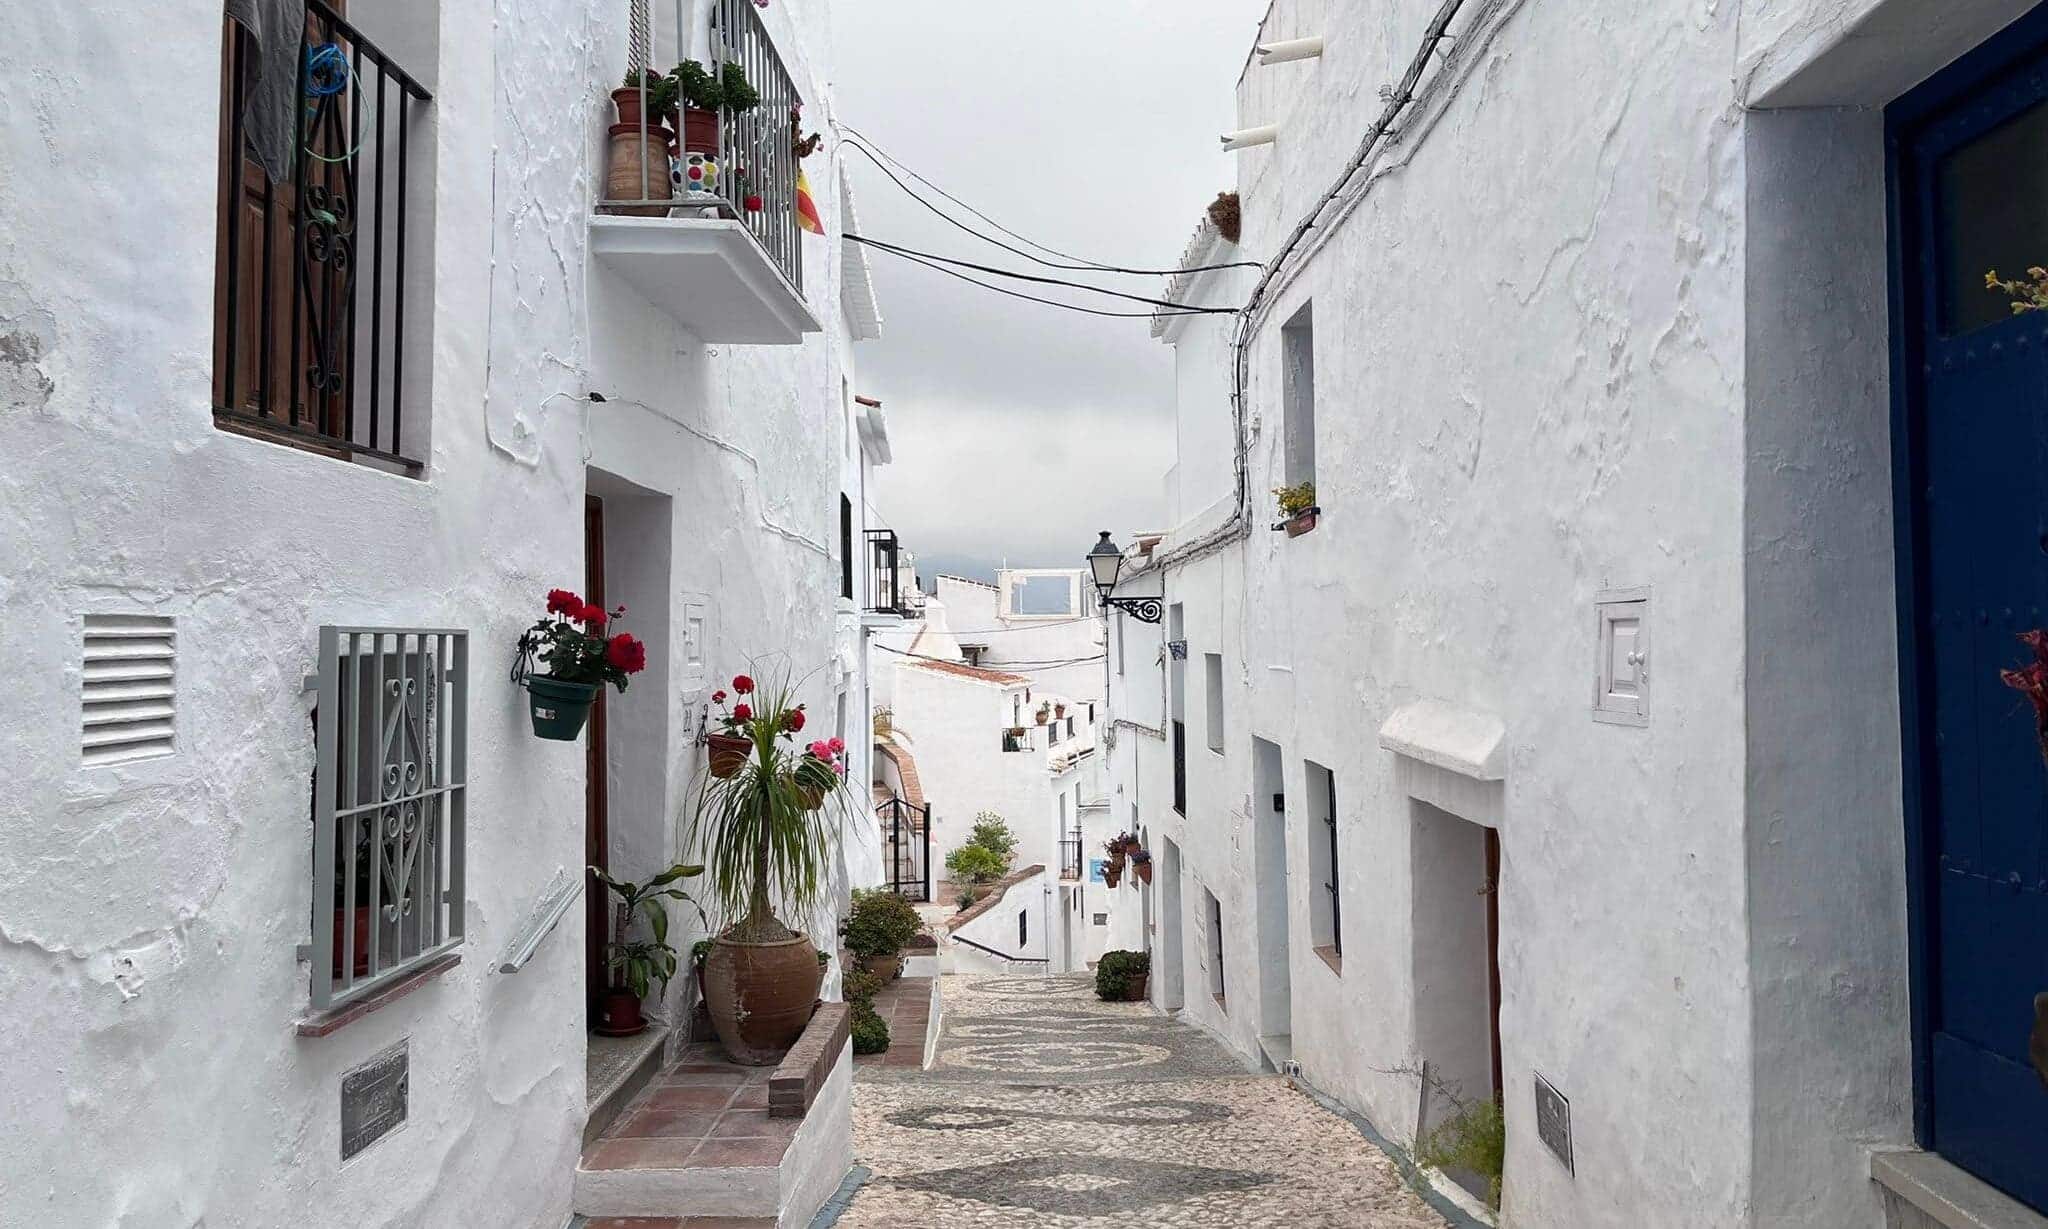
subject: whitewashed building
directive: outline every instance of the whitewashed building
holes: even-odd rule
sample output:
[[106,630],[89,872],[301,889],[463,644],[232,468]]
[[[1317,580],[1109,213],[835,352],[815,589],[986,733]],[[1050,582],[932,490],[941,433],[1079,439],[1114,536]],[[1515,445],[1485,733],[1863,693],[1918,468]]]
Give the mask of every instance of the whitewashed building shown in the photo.
[[[2028,660],[2015,634],[2044,624],[2039,320],[1984,284],[2048,262],[2048,197],[2034,172],[2048,128],[2048,11],[2017,1],[1815,0],[1701,6],[1275,1],[1238,85],[1241,237],[1198,232],[1172,297],[1247,313],[1160,318],[1179,368],[1179,443],[1169,532],[1129,558],[1119,596],[1162,595],[1162,627],[1112,615],[1111,808],[1134,815],[1159,863],[1148,901],[1154,999],[1354,1108],[1403,1145],[1445,1119],[1450,1099],[1499,1097],[1507,1121],[1502,1223],[1534,1227],[2048,1224],[2048,894],[2041,855],[2048,799],[2031,710],[1997,675]],[[1270,489],[1312,481],[1317,523],[1288,535]]]
[[[28,6],[9,14],[0,57],[0,615],[18,684],[0,714],[0,990],[10,1074],[0,1128],[0,1224],[563,1225],[580,1206],[579,1155],[596,1105],[586,992],[602,983],[603,903],[575,901],[587,861],[634,879],[675,860],[710,689],[736,670],[784,664],[802,678],[814,729],[849,731],[855,781],[868,779],[865,485],[887,449],[878,411],[854,405],[854,346],[880,323],[860,255],[838,241],[849,208],[828,123],[829,16],[823,3],[643,2],[605,0],[308,0],[309,30],[278,29],[287,83],[318,53],[280,114],[303,114],[292,177],[273,185],[243,148],[260,47],[213,3]],[[312,863],[331,763],[315,761],[322,696],[343,711],[328,727],[368,729],[362,664],[392,670],[399,743],[354,739],[379,767],[422,774],[419,908],[363,985],[327,975]],[[655,62],[745,54],[772,120],[725,134],[766,206],[631,217],[603,205],[610,92],[650,38]],[[515,641],[554,586],[627,610],[622,625],[647,641],[647,669],[604,703],[581,744],[536,740],[512,669]],[[147,67],[148,153],[115,155],[102,107],[80,106],[120,63]],[[842,1119],[765,1213],[800,1223],[846,1171]],[[788,106],[826,139],[802,161],[824,234],[798,231]],[[871,826],[847,832],[840,886],[878,873]],[[685,973],[652,1011],[678,1022],[695,996]],[[672,936],[685,951],[702,929],[680,908]],[[364,1070],[383,1081],[373,1104],[350,1098]],[[828,949],[834,911],[807,921]]]

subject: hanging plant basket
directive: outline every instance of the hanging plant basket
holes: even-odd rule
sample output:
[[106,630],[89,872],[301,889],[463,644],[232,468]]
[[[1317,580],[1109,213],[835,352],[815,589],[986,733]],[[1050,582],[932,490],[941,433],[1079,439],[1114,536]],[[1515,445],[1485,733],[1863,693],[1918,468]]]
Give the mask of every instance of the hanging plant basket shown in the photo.
[[1133,863],[1133,869],[1137,882],[1148,885],[1153,882],[1154,874],[1153,863],[1149,860]]
[[1113,861],[1105,864],[1103,869],[1104,881],[1107,887],[1114,888],[1119,887],[1122,877],[1123,867],[1121,863]]
[[753,748],[751,741],[743,737],[718,733],[707,735],[709,772],[715,779],[730,779],[744,768]]
[[580,735],[599,690],[598,684],[568,682],[542,675],[529,677],[524,681],[529,694],[532,725],[536,736],[543,739],[574,742]]

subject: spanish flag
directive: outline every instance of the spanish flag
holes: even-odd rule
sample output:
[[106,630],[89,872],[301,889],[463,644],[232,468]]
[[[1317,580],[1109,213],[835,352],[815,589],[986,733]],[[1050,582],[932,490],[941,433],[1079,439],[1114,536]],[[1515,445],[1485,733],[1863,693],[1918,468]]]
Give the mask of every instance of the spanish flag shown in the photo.
[[799,166],[796,184],[794,207],[797,223],[801,229],[824,235],[824,228],[803,169]]

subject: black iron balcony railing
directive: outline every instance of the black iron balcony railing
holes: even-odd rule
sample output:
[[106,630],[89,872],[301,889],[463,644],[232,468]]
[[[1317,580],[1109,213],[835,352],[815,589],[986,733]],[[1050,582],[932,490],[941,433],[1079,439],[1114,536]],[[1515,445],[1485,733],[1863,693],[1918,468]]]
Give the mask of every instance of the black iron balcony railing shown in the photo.
[[[769,36],[753,0],[712,0],[709,16],[710,59],[703,67],[715,82],[726,79],[726,65],[736,65],[759,100],[743,110],[727,106],[718,111],[714,130],[698,131],[688,110],[649,115],[647,77],[640,76],[638,115],[649,117],[643,127],[622,113],[609,152],[603,212],[648,217],[721,217],[739,220],[797,292],[803,294],[803,267],[797,185],[801,155],[809,149],[802,132],[802,99]],[[687,20],[693,7],[684,0],[674,0],[672,22],[662,34],[678,30],[677,45],[692,46]],[[649,68],[651,32],[635,24],[632,68]],[[636,4],[636,24],[648,21],[647,9]],[[673,65],[652,65],[657,77],[674,71]]]
[[864,530],[869,556],[869,564],[865,608],[869,612],[908,615],[912,612],[908,594],[901,582],[901,551],[896,531],[887,529]]
[[407,360],[423,360],[407,327],[408,224],[421,209],[415,199],[410,131],[431,100],[430,92],[321,0],[307,0],[291,176],[274,184],[245,149],[244,115],[258,54],[253,37],[232,21],[223,101],[222,218],[218,242],[214,398],[217,422],[338,454],[368,457],[413,472],[424,449],[407,422]]
[[1082,836],[1079,830],[1075,830],[1060,841],[1060,877],[1064,880],[1079,880],[1082,876],[1083,865],[1082,850]]

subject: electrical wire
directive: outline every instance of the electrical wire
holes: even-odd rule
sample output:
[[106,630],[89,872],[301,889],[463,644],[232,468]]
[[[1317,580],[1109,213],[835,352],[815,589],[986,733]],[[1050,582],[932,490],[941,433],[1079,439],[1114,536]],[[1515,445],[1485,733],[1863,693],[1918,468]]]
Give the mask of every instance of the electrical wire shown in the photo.
[[1106,653],[1081,658],[993,662],[983,667],[972,667],[969,663],[952,658],[912,652],[872,643],[871,648],[903,657],[971,668],[986,669],[1000,672],[1007,668],[1020,668],[1043,669],[1072,665],[1086,664],[1106,660]]
[[[1169,269],[1139,269],[1096,262],[1040,244],[1004,226],[986,214],[954,196],[884,151],[867,136],[843,124],[842,143],[862,153],[905,194],[948,223],[968,234],[1047,267],[1075,271],[1094,271],[1143,276],[1173,276],[1177,274],[1237,268],[1263,268],[1258,261],[1242,261]],[[1003,233],[1031,246],[1076,263],[1051,261],[973,229],[933,204],[907,185],[891,169],[889,163],[950,202]],[[846,133],[857,139],[846,139]]]
[[842,234],[846,239],[900,256],[915,256],[996,276],[1038,284],[1058,286],[1081,290],[1166,309],[1173,309],[1183,314],[1238,314],[1238,308],[1192,305],[1118,291],[1064,279],[1012,271],[940,255],[859,235],[849,231]]
[[[1192,315],[1207,314],[1209,309],[1196,309],[1141,311],[1117,311],[1085,307],[997,286],[904,251],[897,251],[891,248],[877,248],[898,257],[999,294],[1094,316],[1114,318],[1151,318],[1158,315]],[[857,236],[847,233],[844,238],[866,243]]]

